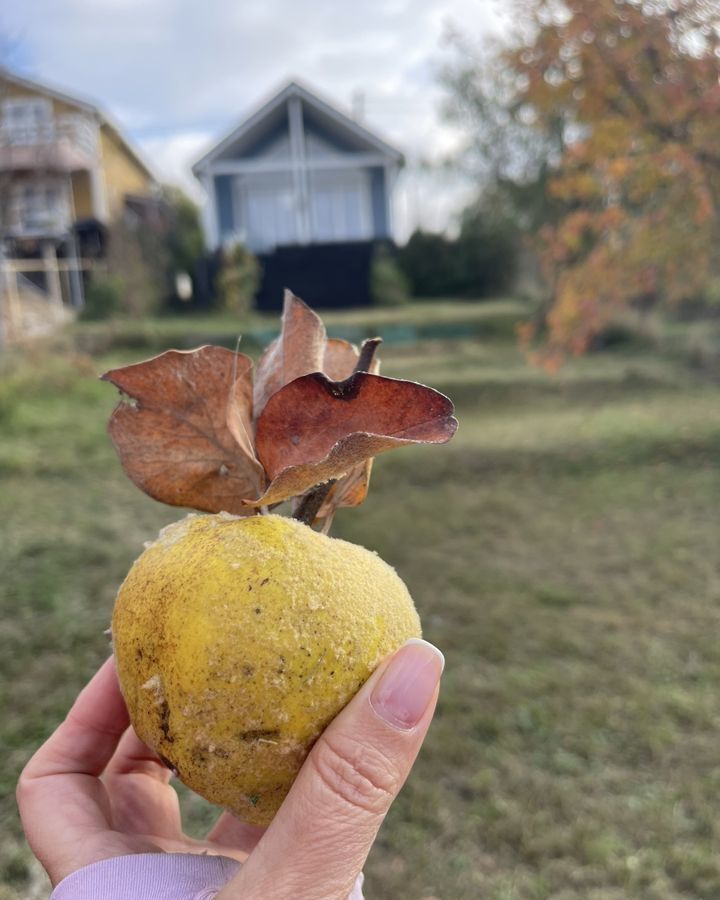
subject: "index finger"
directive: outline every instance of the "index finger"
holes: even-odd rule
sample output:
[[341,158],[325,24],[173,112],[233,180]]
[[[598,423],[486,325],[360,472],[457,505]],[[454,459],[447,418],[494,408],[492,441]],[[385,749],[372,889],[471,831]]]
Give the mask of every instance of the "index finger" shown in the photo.
[[23,778],[31,779],[64,774],[100,775],[111,758],[123,733],[129,725],[128,713],[120,691],[113,658],[110,657],[79,695],[64,721],[29,761],[23,773]]

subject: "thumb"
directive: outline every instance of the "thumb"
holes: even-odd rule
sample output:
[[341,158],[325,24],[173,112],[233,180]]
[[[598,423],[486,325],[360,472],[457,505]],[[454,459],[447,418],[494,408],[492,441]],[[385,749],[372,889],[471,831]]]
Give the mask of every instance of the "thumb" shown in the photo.
[[264,900],[269,897],[303,900],[339,900],[349,895],[383,820],[406,779],[428,729],[434,711],[444,660],[441,652],[427,642],[412,639],[381,666],[320,737],[310,753],[289,794],[263,838],[236,877],[219,894],[217,900]]

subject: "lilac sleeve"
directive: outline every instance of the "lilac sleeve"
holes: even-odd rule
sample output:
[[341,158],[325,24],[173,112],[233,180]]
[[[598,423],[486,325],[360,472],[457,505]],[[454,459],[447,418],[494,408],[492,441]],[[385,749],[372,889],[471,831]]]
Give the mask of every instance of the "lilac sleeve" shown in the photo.
[[[82,868],[61,881],[52,893],[51,900],[211,900],[241,867],[237,861],[221,856],[176,853],[160,854],[147,853],[114,857]],[[363,877],[361,873],[348,900],[363,900],[362,887]]]
[[51,900],[211,900],[236,872],[241,865],[234,860],[219,856],[191,854],[153,854],[152,853],[113,857],[80,869],[59,883],[51,896]]

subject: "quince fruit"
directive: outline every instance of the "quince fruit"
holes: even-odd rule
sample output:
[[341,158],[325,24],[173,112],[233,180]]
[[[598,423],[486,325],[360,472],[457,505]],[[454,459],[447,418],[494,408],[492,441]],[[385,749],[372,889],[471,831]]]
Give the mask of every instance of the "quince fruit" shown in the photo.
[[118,594],[112,628],[119,679],[134,726],[141,739],[164,759],[191,789],[250,823],[267,824],[278,809],[315,739],[364,683],[381,659],[411,638],[421,637],[420,621],[406,587],[395,571],[375,554],[359,546],[323,535],[296,520],[276,515],[241,518],[221,514],[188,517],[164,529],[133,566]]

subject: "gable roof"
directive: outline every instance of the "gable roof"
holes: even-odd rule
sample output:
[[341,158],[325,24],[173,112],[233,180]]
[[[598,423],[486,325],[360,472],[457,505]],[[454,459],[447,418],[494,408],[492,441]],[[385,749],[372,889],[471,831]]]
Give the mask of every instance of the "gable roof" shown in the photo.
[[19,87],[42,94],[70,105],[95,118],[101,126],[107,127],[120,141],[134,160],[143,170],[150,179],[157,182],[159,180],[150,165],[141,154],[124,135],[115,121],[97,105],[88,100],[74,96],[47,84],[19,75],[0,65],[0,81],[6,81]]
[[365,143],[397,164],[402,165],[404,161],[403,154],[377,135],[296,80],[291,80],[286,85],[257,107],[198,160],[192,167],[192,171],[197,175],[207,168],[209,164],[219,157],[230,147],[252,132],[264,120],[269,118],[293,97],[298,97],[306,106],[329,119],[342,130]]

